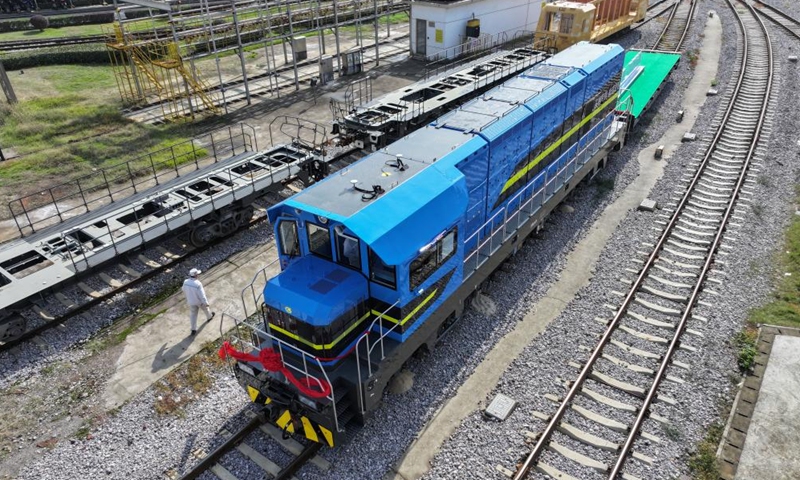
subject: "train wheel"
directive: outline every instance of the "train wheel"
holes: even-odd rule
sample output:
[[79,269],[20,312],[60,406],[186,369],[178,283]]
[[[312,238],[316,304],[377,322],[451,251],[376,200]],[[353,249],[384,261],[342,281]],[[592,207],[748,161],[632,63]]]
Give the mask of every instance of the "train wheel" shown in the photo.
[[7,342],[14,340],[26,332],[26,322],[25,318],[17,315],[15,315],[0,323],[0,340]]
[[193,229],[190,234],[190,242],[196,247],[202,247],[215,238],[219,229],[218,224],[201,224]]
[[224,237],[229,235],[233,233],[237,230],[237,222],[234,218],[230,218],[223,221],[219,224],[219,236]]
[[234,213],[234,219],[237,229],[248,225],[249,221],[252,219],[254,213],[254,209],[252,206],[248,206]]

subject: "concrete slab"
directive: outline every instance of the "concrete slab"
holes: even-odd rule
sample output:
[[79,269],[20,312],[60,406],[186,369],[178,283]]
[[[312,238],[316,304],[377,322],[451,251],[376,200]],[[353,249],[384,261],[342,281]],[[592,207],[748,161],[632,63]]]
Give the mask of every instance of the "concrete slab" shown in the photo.
[[775,339],[747,435],[735,479],[745,480],[757,478],[761,480],[783,480],[800,478],[800,457],[797,453],[800,448],[800,357],[797,353],[800,349],[800,338],[778,335]]
[[564,309],[580,288],[589,283],[586,272],[592,272],[603,248],[623,218],[646,198],[663,172],[665,162],[653,160],[655,150],[661,145],[667,145],[664,151],[664,160],[671,158],[686,128],[692,128],[705,101],[705,92],[710,81],[717,77],[717,68],[720,55],[722,27],[716,15],[708,19],[704,32],[701,56],[694,70],[694,76],[684,96],[682,104],[685,123],[677,124],[649,146],[642,150],[637,158],[640,168],[639,175],[613,204],[608,206],[583,240],[573,249],[558,280],[517,326],[497,344],[451,399],[444,404],[395,466],[393,471],[386,474],[385,479],[406,480],[418,478],[428,471],[431,461],[443,443],[456,429],[464,418],[476,409],[494,387],[507,367],[533,339],[541,333]]
[[[242,320],[245,316],[241,290],[250,283],[258,271],[275,259],[274,245],[262,245],[241,253],[203,273],[200,277],[209,298],[211,309],[217,313],[215,319],[208,323],[200,323],[197,336],[190,336],[189,309],[180,291],[162,303],[151,308],[149,313],[158,315],[143,327],[127,337],[124,349],[117,361],[117,370],[106,386],[106,407],[110,409],[119,406],[143,391],[201,349],[205,343],[219,338],[222,331],[226,331],[233,326],[233,317]],[[274,276],[280,268],[274,263],[267,273],[267,278]],[[254,312],[255,308],[251,300],[248,312]]]

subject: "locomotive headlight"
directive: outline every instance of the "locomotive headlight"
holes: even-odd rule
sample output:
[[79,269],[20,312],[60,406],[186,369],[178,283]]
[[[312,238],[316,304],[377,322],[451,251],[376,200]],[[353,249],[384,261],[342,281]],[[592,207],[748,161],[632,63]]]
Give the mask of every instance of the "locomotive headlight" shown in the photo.
[[315,410],[317,409],[316,402],[312,401],[312,400],[302,396],[299,396],[299,398],[300,402],[314,409]]
[[247,373],[252,376],[255,377],[255,373],[252,367],[246,364],[240,363],[239,362],[238,367],[238,368],[244,372]]

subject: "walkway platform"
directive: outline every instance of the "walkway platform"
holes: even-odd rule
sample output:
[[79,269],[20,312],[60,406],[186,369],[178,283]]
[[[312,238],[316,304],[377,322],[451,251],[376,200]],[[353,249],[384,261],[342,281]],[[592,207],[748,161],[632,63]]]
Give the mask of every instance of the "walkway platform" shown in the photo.
[[622,78],[621,92],[619,98],[617,108],[622,110],[630,104],[635,125],[655,100],[681,57],[681,53],[638,50],[630,50],[626,52]]
[[752,374],[748,375],[739,393],[719,452],[720,462],[720,478],[728,480],[779,480],[800,478],[800,457],[797,453],[800,448],[800,350],[800,330],[783,327],[764,326],[761,330],[757,347],[758,353]]

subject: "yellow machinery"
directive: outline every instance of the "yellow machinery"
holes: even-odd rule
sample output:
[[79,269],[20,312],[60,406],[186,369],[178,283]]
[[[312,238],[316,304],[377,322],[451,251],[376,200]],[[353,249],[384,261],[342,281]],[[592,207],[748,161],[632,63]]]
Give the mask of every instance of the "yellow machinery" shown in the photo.
[[554,2],[543,4],[536,32],[536,39],[548,41],[559,51],[581,41],[597,42],[644,19],[648,5],[648,0],[585,0],[567,1],[559,0]]
[[163,118],[173,120],[195,118],[198,113],[209,114],[218,114],[218,106],[210,88],[197,74],[196,68],[188,68],[181,55],[179,45],[171,39],[138,41],[125,37],[118,22],[114,27],[114,33],[107,42],[112,64],[122,100],[127,105],[138,105],[156,102],[161,106]]

